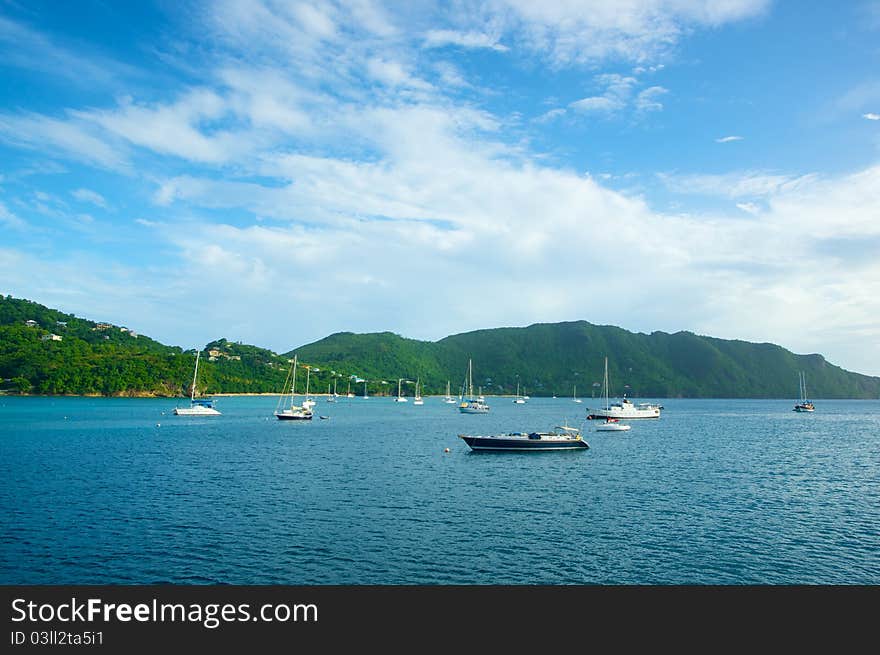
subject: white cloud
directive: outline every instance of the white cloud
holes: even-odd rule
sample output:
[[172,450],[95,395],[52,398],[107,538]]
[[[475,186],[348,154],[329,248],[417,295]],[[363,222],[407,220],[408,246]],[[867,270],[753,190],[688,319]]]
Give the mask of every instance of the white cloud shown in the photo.
[[603,0],[590,0],[575,2],[564,0],[537,2],[530,0],[498,0],[488,5],[494,11],[493,18],[503,19],[519,45],[536,53],[558,66],[592,63],[613,58],[643,65],[667,54],[690,28],[697,26],[717,26],[763,14],[770,0],[728,0],[724,2],[707,3],[696,0],[634,0],[610,3]]
[[552,121],[565,115],[567,110],[560,108],[556,108],[546,112],[540,116],[535,119],[534,118],[535,122],[544,123]]
[[798,176],[775,174],[758,171],[746,171],[723,174],[659,174],[658,178],[672,191],[683,194],[695,194],[733,198],[757,198],[769,196],[793,189],[812,180],[813,175]]
[[4,225],[6,227],[16,229],[24,229],[26,226],[26,222],[21,219],[9,210],[3,202],[0,202],[0,225]]
[[730,135],[732,136],[726,136],[714,140],[718,143],[725,143],[743,140],[743,136]]
[[90,51],[87,55],[88,44],[81,43],[72,43],[67,46],[58,43],[58,39],[49,37],[19,22],[0,16],[0,54],[4,65],[10,65],[39,72],[46,75],[61,77],[69,82],[93,88],[97,85],[109,85],[121,78],[133,77],[136,73],[133,68]]
[[430,84],[416,77],[400,62],[387,60],[380,58],[373,58],[367,61],[366,66],[367,73],[373,79],[391,87],[409,87],[422,90],[428,90],[432,88]]
[[659,111],[663,109],[663,105],[657,99],[664,94],[668,93],[668,89],[660,86],[653,86],[641,91],[637,96],[635,104],[637,110],[642,112],[653,111]]
[[756,203],[750,202],[742,202],[740,203],[736,203],[736,207],[749,214],[756,215],[760,213],[760,207]]
[[106,199],[100,194],[94,191],[85,188],[81,188],[72,192],[72,195],[79,201],[93,204],[106,209],[108,206]]
[[504,52],[509,49],[498,42],[498,37],[483,33],[475,32],[459,32],[451,30],[430,30],[426,33],[424,42],[426,47],[440,47],[451,45],[477,49],[489,49]]
[[109,143],[103,136],[99,136],[91,125],[75,121],[57,119],[35,114],[0,114],[0,138],[8,143],[49,154],[54,153],[60,156],[112,169],[120,169],[126,167],[126,155],[120,148]]
[[571,108],[581,112],[596,112],[610,114],[623,109],[627,104],[633,92],[633,88],[637,83],[636,78],[615,74],[602,74],[595,77],[596,83],[606,88],[602,96],[592,96],[575,101],[569,104]]
[[241,133],[226,129],[208,129],[208,125],[229,116],[230,108],[226,101],[211,89],[196,89],[182,95],[174,104],[136,104],[129,98],[123,98],[117,110],[96,110],[72,112],[79,120],[91,122],[131,143],[160,153],[194,161],[210,163],[223,163],[252,149],[256,144],[250,143]]
[[876,121],[880,120],[880,114],[874,113],[866,113],[862,115],[862,117],[868,120]]

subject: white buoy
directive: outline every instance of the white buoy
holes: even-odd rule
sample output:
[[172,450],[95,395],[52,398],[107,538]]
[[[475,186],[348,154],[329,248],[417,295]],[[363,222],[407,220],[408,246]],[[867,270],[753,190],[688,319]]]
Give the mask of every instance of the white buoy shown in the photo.
[[449,453],[450,451],[450,450],[447,446],[444,451],[445,453]]

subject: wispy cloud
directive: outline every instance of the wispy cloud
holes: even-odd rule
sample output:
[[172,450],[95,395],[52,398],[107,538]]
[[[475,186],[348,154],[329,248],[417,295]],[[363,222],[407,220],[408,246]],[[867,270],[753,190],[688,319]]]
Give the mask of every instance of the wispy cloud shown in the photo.
[[639,92],[635,102],[636,110],[641,112],[656,111],[661,111],[663,108],[663,104],[659,102],[658,98],[668,93],[668,89],[661,86],[653,86]]
[[23,229],[27,226],[25,222],[9,210],[3,202],[0,202],[0,223],[6,227],[16,229]]
[[756,203],[750,202],[742,202],[740,203],[736,203],[736,207],[745,212],[754,215],[760,214],[760,207]]
[[70,83],[92,87],[96,85],[110,84],[121,78],[143,77],[143,73],[129,66],[102,56],[94,52],[88,53],[88,44],[72,43],[67,46],[59,44],[57,38],[51,38],[23,23],[0,16],[0,51],[4,64],[39,72],[46,75],[63,78]]
[[733,135],[727,136],[715,139],[716,143],[725,143],[743,140],[744,137],[740,136]]
[[565,115],[567,110],[560,108],[556,108],[548,111],[534,119],[537,123],[545,123],[550,122]]
[[497,36],[478,32],[460,32],[452,30],[430,30],[425,34],[424,45],[430,48],[452,45],[466,48],[479,49],[489,49],[505,53],[509,48],[500,43]]
[[718,26],[762,14],[769,5],[769,0],[732,0],[721,3],[705,3],[694,0],[676,1],[636,1],[623,3],[587,2],[533,2],[529,0],[501,0],[488,6],[494,9],[493,19],[503,21],[517,45],[538,54],[555,66],[564,66],[594,63],[613,58],[622,61],[630,61],[644,67],[669,53],[686,32],[697,26]]
[[633,92],[633,88],[637,83],[636,78],[614,74],[603,74],[595,77],[596,84],[605,87],[604,93],[598,96],[591,96],[570,103],[569,107],[580,112],[595,112],[609,114],[622,110],[628,104]]
[[92,126],[74,119],[59,119],[32,113],[23,114],[0,114],[0,139],[14,145],[46,153],[55,153],[59,156],[112,169],[120,169],[125,167],[127,159],[124,150],[109,141]]
[[96,192],[85,188],[80,188],[73,191],[72,194],[76,199],[82,202],[90,203],[103,208],[109,207],[106,200],[103,196]]
[[657,174],[659,178],[670,191],[690,195],[702,195],[733,198],[762,198],[793,190],[813,179],[815,175],[804,175],[800,176],[770,173],[759,171],[746,171],[721,174]]
[[862,117],[868,120],[876,121],[880,120],[880,114],[870,112],[862,115]]

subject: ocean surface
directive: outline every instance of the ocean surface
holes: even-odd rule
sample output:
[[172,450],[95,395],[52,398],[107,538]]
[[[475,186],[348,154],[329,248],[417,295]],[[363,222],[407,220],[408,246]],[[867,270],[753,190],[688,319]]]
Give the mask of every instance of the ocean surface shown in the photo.
[[[0,397],[0,584],[291,584],[295,585],[594,584],[769,584],[880,584],[880,401],[817,400],[815,414],[793,413],[794,400],[665,400],[661,419],[633,421],[629,433],[600,433],[584,417],[596,400],[536,399],[516,406],[510,398],[489,398],[490,415],[467,415],[431,396],[420,406],[395,403],[389,398],[318,400],[312,422],[281,422],[272,417],[276,397],[222,397],[216,403],[222,417],[174,417],[175,400]],[[457,434],[545,430],[563,422],[582,426],[589,450],[528,453],[472,453]]]

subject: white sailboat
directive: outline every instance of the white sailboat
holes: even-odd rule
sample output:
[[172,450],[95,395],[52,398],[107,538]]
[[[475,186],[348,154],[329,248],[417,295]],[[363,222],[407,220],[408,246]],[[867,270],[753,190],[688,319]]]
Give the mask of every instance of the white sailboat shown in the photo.
[[[631,426],[620,423],[618,418],[607,417],[604,422],[595,427],[596,431],[626,431],[631,429]],[[605,362],[604,382],[603,385],[604,389],[605,407],[607,412],[609,409],[608,373],[607,356]]]
[[403,378],[398,379],[398,394],[394,401],[399,403],[408,402],[408,399],[402,395],[401,386]]
[[804,372],[799,372],[799,387],[800,399],[798,403],[794,406],[793,411],[802,412],[814,412],[815,408],[813,402],[807,399],[805,376]]
[[467,382],[468,398],[463,400],[459,406],[460,413],[475,414],[481,414],[488,413],[490,408],[481,395],[475,398],[473,391],[472,370],[472,362],[469,358],[467,378]]
[[424,403],[420,390],[420,378],[417,378],[415,385],[415,392],[413,404],[416,405],[423,405]]
[[455,404],[456,400],[451,396],[450,391],[450,383],[451,382],[447,381],[446,390],[446,394],[444,399],[444,403],[449,404]]
[[578,397],[577,399],[576,389],[576,385],[574,385],[573,388],[573,402],[577,403],[581,403],[582,402]]
[[327,402],[337,402],[338,395],[336,391],[337,386],[337,382],[334,377],[333,388],[333,394],[330,393],[330,385],[328,382],[328,397]]
[[520,385],[518,381],[517,386],[517,390],[515,399],[513,401],[514,404],[525,404],[526,401],[524,397],[520,395]]
[[309,393],[309,389],[310,371],[311,366],[307,365],[303,365],[307,372],[305,398],[301,406],[304,408],[310,409],[316,405],[316,401],[311,398]]
[[367,379],[363,380],[364,384],[364,390],[363,399],[367,399],[368,398],[367,389]]
[[214,401],[213,398],[196,398],[196,389],[199,359],[201,355],[199,350],[196,357],[194,373],[191,391],[191,404],[189,408],[184,408],[176,407],[173,411],[174,415],[189,416],[210,416],[222,414],[213,405]]
[[348,383],[348,386],[346,396],[348,398],[354,398],[355,394],[351,391],[351,381],[349,379]]
[[[281,394],[279,397],[274,414],[280,420],[311,420],[313,415],[310,407],[305,406],[305,404],[299,405],[294,404],[295,392],[295,383],[297,363],[297,356],[295,355]],[[288,393],[288,382],[290,391]]]

